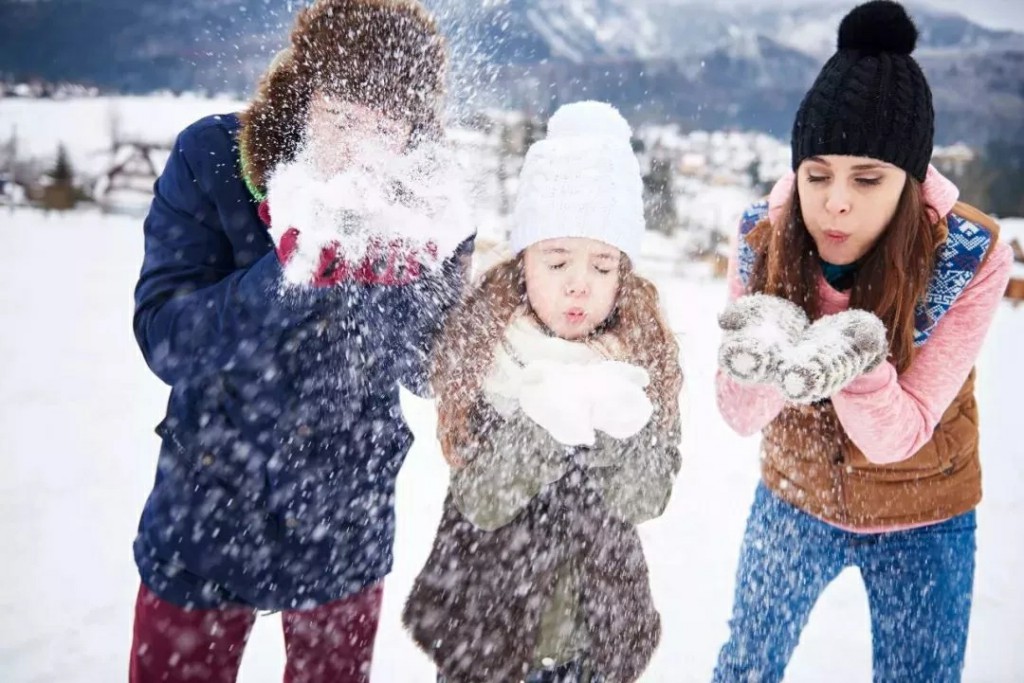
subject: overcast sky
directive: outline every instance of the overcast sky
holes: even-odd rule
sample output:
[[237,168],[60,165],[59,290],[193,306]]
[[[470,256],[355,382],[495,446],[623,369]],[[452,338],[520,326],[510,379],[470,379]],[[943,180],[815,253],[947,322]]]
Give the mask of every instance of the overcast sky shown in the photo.
[[965,15],[978,23],[992,28],[1009,29],[1020,31],[1024,31],[1024,0],[925,0],[924,4],[953,11]]
[[[912,9],[912,4],[920,4],[954,12],[966,16],[977,23],[991,28],[1008,29],[1024,32],[1024,0],[916,0],[916,2],[908,2]],[[850,7],[857,5],[857,0],[813,0],[813,2],[827,3]],[[715,0],[716,4],[750,4],[752,0]],[[781,0],[790,4],[808,4],[808,0]],[[676,0],[684,3],[690,0]]]

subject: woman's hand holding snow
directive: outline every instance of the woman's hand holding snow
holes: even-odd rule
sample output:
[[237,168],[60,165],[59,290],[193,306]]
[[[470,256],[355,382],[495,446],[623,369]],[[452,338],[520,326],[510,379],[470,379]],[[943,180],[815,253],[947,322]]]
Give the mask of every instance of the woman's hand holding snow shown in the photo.
[[641,368],[623,362],[607,361],[590,364],[563,363],[551,361],[534,361],[525,366],[518,399],[520,410],[559,442],[569,446],[594,446],[597,430],[619,440],[634,436],[646,426],[653,414],[653,406],[645,391],[649,378],[648,373]]
[[725,373],[737,381],[746,384],[761,384],[774,382],[777,369],[782,357],[783,350],[791,347],[799,342],[808,325],[808,319],[804,311],[794,303],[782,298],[763,294],[751,294],[739,298],[732,302],[719,317],[719,325],[724,332],[719,351],[719,365]]
[[821,318],[808,328],[799,343],[784,351],[776,373],[778,387],[786,398],[793,402],[808,404],[831,397],[859,376],[878,367],[888,356],[888,343],[886,327],[878,317],[867,311],[854,309]]
[[719,351],[719,364],[725,373],[743,384],[775,384],[788,400],[798,403],[812,403],[832,396],[862,374],[871,371],[884,361],[888,353],[887,333],[884,324],[872,313],[861,310],[851,310],[825,317],[809,325],[807,316],[799,306],[782,298],[761,294],[753,294],[738,298],[728,306],[718,319],[724,334]]
[[409,152],[395,153],[368,142],[341,173],[323,174],[308,151],[300,151],[295,160],[279,165],[267,182],[267,198],[260,208],[261,216],[268,225],[283,266],[285,281],[291,285],[331,286],[350,280],[365,284],[404,285],[418,279],[426,271],[438,268],[474,232],[463,175],[451,151],[438,143],[424,142]]

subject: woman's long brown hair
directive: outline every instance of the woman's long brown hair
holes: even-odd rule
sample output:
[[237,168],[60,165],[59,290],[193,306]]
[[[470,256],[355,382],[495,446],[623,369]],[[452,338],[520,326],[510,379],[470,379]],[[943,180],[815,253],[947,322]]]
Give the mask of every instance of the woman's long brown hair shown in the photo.
[[[947,237],[946,219],[936,219],[937,212],[926,204],[922,186],[915,178],[908,177],[893,217],[877,241],[863,258],[856,272],[850,296],[850,307],[874,312],[884,323],[889,333],[890,357],[898,372],[905,372],[914,358],[915,310],[926,293],[933,270],[938,249]],[[795,183],[793,193],[775,225],[765,219],[751,231],[747,241],[758,254],[750,279],[750,290],[785,298],[801,306],[813,320],[819,315],[818,286],[821,268],[817,247],[803,220],[798,191]]]
[[[523,261],[521,255],[494,266],[485,273],[480,282],[449,316],[435,348],[431,380],[438,398],[438,434],[444,454],[451,461],[459,461],[457,453],[473,440],[473,415],[480,397],[482,382],[494,359],[494,351],[517,310],[527,302]],[[626,350],[627,360],[647,369],[651,377],[650,393],[659,423],[668,426],[678,419],[678,398],[682,385],[682,374],[678,359],[678,343],[661,312],[657,290],[652,283],[635,273],[629,260],[623,256],[620,274],[621,278],[616,307],[605,329],[619,337]]]

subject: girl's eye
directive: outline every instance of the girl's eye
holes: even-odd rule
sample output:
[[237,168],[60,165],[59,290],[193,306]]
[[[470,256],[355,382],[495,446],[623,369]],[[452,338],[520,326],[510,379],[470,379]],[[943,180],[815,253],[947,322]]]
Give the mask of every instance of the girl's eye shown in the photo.
[[877,186],[882,182],[880,177],[875,178],[856,178],[855,181],[857,183],[864,186]]
[[566,261],[561,263],[555,264],[550,264],[549,267],[552,270],[559,270],[563,269],[566,265]]
[[609,274],[613,272],[613,270],[609,268],[603,268],[598,266],[594,266],[595,270],[599,273],[603,275],[605,275]]
[[825,182],[829,178],[826,176],[817,176],[812,174],[808,174],[807,178],[808,182],[813,183],[818,183]]

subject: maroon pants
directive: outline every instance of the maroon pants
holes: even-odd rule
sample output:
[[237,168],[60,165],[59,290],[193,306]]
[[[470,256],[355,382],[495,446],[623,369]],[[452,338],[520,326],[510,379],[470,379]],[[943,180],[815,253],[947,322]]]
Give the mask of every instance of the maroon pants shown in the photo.
[[[137,597],[130,664],[130,683],[173,683],[184,682],[233,683],[236,679],[243,651],[256,616],[255,610],[244,607],[197,610],[189,610],[162,600],[142,585]],[[286,654],[285,683],[368,683],[383,587],[378,584],[350,597],[306,611],[284,611],[282,615]]]

